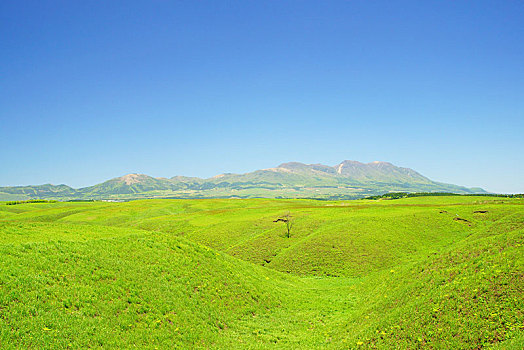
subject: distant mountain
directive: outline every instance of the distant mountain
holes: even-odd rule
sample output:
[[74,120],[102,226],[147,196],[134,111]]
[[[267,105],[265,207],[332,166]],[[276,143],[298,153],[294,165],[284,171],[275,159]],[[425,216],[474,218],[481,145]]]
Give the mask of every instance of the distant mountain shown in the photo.
[[45,185],[26,186],[0,187],[0,200],[10,200],[29,199],[52,198],[68,198],[76,194],[77,190],[65,185],[59,185],[57,186],[49,184],[43,184]]
[[433,181],[411,169],[396,166],[387,162],[362,163],[357,161],[346,160],[334,166],[293,162],[281,164],[274,168],[265,169],[243,174],[221,174],[208,179],[180,176],[169,178],[156,178],[141,174],[130,174],[109,180],[93,186],[77,189],[64,185],[55,186],[50,184],[33,186],[0,187],[0,200],[47,199],[69,200],[74,199],[120,199],[153,198],[226,198],[230,197],[245,198],[253,197],[276,198],[297,198],[352,199],[392,192],[449,192],[467,194],[488,193],[480,188],[470,188]]
[[78,192],[86,196],[94,197],[99,196],[105,196],[109,194],[114,195],[128,195],[139,194],[154,191],[160,191],[170,189],[169,185],[171,182],[166,179],[159,179],[141,174],[129,174],[124,176],[112,179],[96,185],[79,189]]

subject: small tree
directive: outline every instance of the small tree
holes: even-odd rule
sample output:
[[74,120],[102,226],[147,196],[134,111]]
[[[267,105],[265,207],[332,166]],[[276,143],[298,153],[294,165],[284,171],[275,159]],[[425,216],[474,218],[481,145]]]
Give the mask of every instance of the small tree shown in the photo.
[[286,225],[286,235],[285,233],[286,238],[290,238],[290,233],[294,223],[292,217],[288,211],[286,214],[276,220],[273,221],[276,222],[284,222]]

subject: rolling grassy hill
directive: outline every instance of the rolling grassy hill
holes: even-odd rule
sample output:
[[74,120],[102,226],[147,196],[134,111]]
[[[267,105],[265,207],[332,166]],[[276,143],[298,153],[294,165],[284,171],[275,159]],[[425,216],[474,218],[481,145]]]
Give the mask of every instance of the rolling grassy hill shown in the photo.
[[276,167],[243,174],[223,174],[207,179],[178,176],[170,178],[156,178],[141,174],[130,174],[84,188],[74,189],[65,185],[55,185],[0,187],[0,200],[53,199],[67,200],[72,199],[126,199],[149,198],[232,198],[311,198],[334,199],[352,199],[392,192],[443,192],[469,194],[486,192],[479,188],[469,188],[432,181],[411,169],[398,167],[386,162],[374,162],[366,164],[354,161],[345,161],[335,166],[328,166],[320,164],[304,164],[295,162],[285,163]]
[[[373,348],[458,348],[467,349],[492,347],[521,349],[524,339],[524,199],[477,197],[418,197],[392,200],[327,201],[250,199],[166,200],[146,200],[121,203],[32,203],[0,206],[0,348],[78,348],[93,347],[116,348],[135,346],[150,348]],[[290,213],[293,223],[290,238],[286,238],[284,223],[273,221]]]

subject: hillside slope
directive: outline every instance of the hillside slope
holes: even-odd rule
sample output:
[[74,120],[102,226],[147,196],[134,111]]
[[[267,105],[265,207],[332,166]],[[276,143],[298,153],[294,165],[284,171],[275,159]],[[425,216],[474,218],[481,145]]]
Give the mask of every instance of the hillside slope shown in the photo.
[[480,188],[470,189],[465,187],[435,182],[408,168],[398,167],[386,162],[372,162],[367,164],[346,160],[335,166],[330,166],[319,164],[285,163],[273,168],[256,171],[244,174],[223,174],[207,179],[178,176],[170,178],[155,178],[141,174],[130,174],[115,178],[96,185],[78,189],[73,189],[64,185],[55,186],[51,185],[8,187],[0,187],[0,200],[49,199],[126,199],[168,197],[179,198],[227,198],[231,197],[246,198],[258,197],[269,198],[296,198],[351,199],[391,192],[441,192],[464,193],[486,193]]
[[310,283],[244,262],[182,239],[162,234],[150,234],[138,230],[52,223],[0,223],[0,255],[1,259],[0,280],[0,345],[1,349],[32,348],[36,349],[49,348],[217,348],[224,349],[293,344],[308,348],[316,348],[326,342],[322,334],[309,336],[310,320],[327,321],[321,314],[325,310],[346,305],[347,298],[334,298],[331,305],[308,302],[314,298],[320,298],[328,292],[318,281]]
[[[272,200],[262,199],[240,200],[217,199],[211,200],[150,200],[121,203],[72,203],[28,204],[13,206],[4,206],[4,211],[17,210],[15,220],[44,221],[58,221],[64,223],[85,223],[109,226],[131,227],[178,235],[253,263],[266,266],[280,271],[303,275],[360,277],[378,269],[413,260],[442,249],[490,225],[501,217],[522,210],[522,200],[480,196],[476,197],[419,197],[396,200],[364,200],[343,202],[304,200]],[[285,225],[273,221],[289,213],[294,221],[290,239],[284,236]],[[474,211],[488,211],[480,214]]]
[[[2,348],[15,348],[15,343],[25,348],[146,347],[216,348],[220,349],[271,348],[379,348],[485,348],[499,344],[501,349],[521,349],[524,335],[524,201],[520,199],[481,197],[418,197],[384,201],[323,202],[308,200],[151,200],[120,203],[34,203],[0,206],[0,344]],[[291,237],[284,237],[282,224],[273,220],[289,212],[295,220]]]

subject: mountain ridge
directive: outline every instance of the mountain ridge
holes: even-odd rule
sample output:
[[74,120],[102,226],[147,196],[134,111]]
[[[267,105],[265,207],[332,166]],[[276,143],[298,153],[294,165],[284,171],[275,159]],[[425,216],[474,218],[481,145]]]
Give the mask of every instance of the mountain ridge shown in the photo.
[[425,192],[488,193],[480,188],[471,188],[433,181],[410,168],[400,167],[388,162],[378,161],[366,163],[350,160],[345,160],[333,166],[321,164],[308,164],[297,162],[282,163],[276,167],[238,174],[232,173],[225,173],[206,178],[182,176],[164,177],[153,177],[145,174],[131,173],[110,179],[101,183],[76,189],[66,185],[46,185],[0,187],[0,200],[47,199],[125,199],[148,198],[225,198],[230,197],[249,198],[254,197],[279,198],[353,199],[390,192]]

